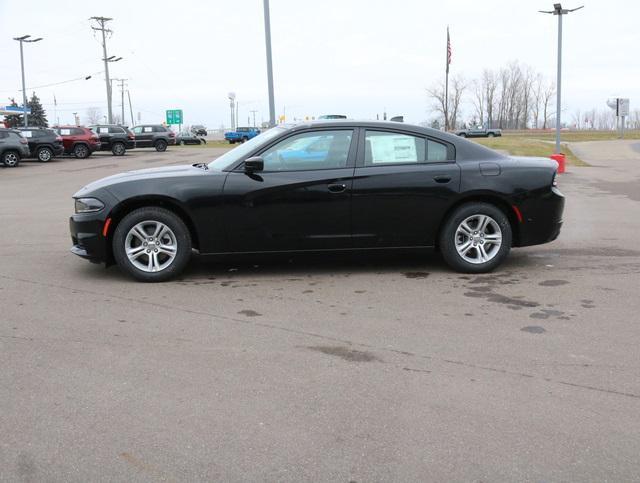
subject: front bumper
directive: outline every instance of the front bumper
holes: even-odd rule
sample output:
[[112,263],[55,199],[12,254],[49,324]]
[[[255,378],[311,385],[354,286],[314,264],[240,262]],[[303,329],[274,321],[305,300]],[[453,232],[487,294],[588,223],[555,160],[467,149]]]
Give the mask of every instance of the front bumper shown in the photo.
[[72,242],[71,252],[94,263],[107,262],[108,253],[107,248],[108,239],[102,235],[102,231],[104,224],[104,220],[100,217],[93,214],[87,214],[79,215],[77,214],[70,217],[69,222],[70,233]]

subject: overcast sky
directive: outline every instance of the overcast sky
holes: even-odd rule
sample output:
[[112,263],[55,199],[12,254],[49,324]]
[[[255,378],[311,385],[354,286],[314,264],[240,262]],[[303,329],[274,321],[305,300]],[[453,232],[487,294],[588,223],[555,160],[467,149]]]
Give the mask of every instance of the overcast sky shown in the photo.
[[[183,108],[186,124],[205,124],[211,129],[229,123],[228,91],[237,92],[241,125],[254,109],[258,122],[268,117],[262,0],[138,1],[0,0],[0,106],[10,97],[20,98],[20,68],[18,43],[11,38],[26,34],[44,37],[40,43],[24,45],[28,94],[35,90],[45,105],[51,122],[54,118],[53,97],[57,97],[57,115],[62,123],[70,123],[76,110],[83,121],[88,107],[98,107],[106,114],[106,97],[100,41],[90,28],[89,16],[112,16],[108,53],[125,58],[111,66],[111,77],[127,78],[136,119],[139,111],[143,122],[162,122],[165,109]],[[540,9],[552,9],[552,1],[479,0],[438,1],[416,0],[271,0],[271,13],[276,109],[278,116],[286,109],[287,120],[330,113],[346,114],[355,118],[373,118],[385,108],[390,115],[404,114],[407,121],[417,123],[432,118],[425,89],[444,77],[446,26],[450,26],[453,55],[451,74],[462,74],[471,79],[485,68],[498,68],[513,60],[527,63],[550,79],[555,78],[557,17],[536,13]],[[618,0],[579,1],[563,4],[569,8],[585,3],[585,8],[564,18],[563,109],[569,114],[576,109],[603,108],[607,97],[615,94],[631,98],[632,110],[640,101],[640,63],[638,59],[640,2]],[[91,74],[93,78],[49,87],[39,87]],[[114,111],[120,112],[120,94],[114,85]]]

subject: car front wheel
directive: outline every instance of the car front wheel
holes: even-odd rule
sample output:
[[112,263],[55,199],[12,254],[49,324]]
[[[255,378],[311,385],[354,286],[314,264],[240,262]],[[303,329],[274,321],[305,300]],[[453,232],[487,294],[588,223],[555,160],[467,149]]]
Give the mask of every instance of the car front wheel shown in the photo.
[[52,149],[45,147],[42,148],[40,148],[37,152],[37,159],[41,162],[48,162],[52,159],[53,155]]
[[185,224],[177,215],[170,211],[159,207],[144,207],[135,210],[124,217],[118,225],[113,236],[113,252],[117,263],[126,272],[138,280],[144,282],[160,282],[168,280],[179,274],[190,260],[192,244],[190,234]]
[[495,206],[487,203],[477,202],[464,204],[455,210],[446,222],[440,234],[440,247],[443,257],[449,266],[457,271],[465,273],[483,273],[490,272],[502,263],[510,251],[512,240],[512,231],[510,223],[504,212]]

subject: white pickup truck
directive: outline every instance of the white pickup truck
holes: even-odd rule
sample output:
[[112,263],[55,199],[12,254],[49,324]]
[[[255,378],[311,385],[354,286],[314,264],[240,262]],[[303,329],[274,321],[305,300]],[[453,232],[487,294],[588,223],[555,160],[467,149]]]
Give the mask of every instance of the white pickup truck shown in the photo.
[[468,129],[464,129],[455,131],[455,134],[461,137],[488,137],[501,136],[502,134],[501,129],[488,129],[481,126],[477,126]]

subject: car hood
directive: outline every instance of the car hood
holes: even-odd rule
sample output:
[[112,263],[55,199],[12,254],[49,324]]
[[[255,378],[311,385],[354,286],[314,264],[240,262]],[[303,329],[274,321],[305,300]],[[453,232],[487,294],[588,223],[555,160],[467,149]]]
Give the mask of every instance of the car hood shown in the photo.
[[109,176],[90,183],[85,186],[72,196],[74,197],[85,196],[91,192],[121,183],[148,179],[193,176],[201,176],[212,172],[198,167],[195,165],[179,165],[177,166],[169,166],[129,171]]

